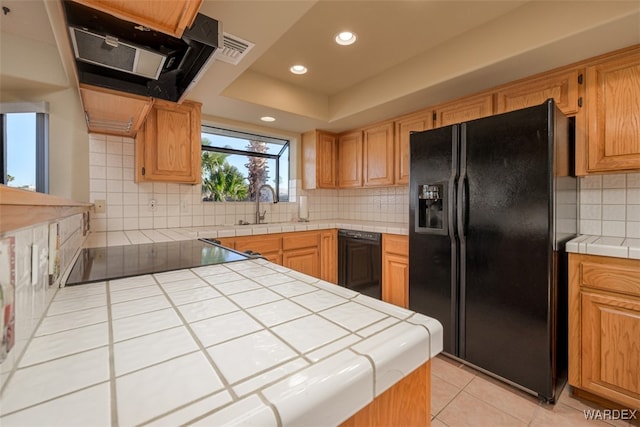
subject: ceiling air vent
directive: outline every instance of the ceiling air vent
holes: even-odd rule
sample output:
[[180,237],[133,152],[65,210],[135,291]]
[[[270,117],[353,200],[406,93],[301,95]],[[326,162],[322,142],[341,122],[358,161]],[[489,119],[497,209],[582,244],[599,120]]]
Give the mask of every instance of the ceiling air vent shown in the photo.
[[217,49],[214,54],[214,57],[218,60],[232,64],[237,65],[244,57],[255,45],[255,44],[232,35],[225,32],[223,35],[223,45]]

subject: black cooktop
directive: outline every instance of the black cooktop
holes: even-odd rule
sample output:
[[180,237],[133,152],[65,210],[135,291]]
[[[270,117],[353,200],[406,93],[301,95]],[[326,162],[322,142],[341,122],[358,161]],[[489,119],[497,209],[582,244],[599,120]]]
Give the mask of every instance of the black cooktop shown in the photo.
[[94,282],[195,267],[244,260],[250,257],[206,240],[187,240],[133,245],[86,248],[82,249],[66,281],[66,286],[77,285]]

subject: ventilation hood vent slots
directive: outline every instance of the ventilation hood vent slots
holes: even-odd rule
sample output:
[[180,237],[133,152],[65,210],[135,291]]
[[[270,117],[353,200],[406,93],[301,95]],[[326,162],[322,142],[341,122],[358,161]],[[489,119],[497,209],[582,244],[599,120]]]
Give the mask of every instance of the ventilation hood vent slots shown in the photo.
[[96,34],[79,28],[70,27],[71,39],[76,59],[90,63],[148,78],[157,80],[166,61],[167,56],[121,42],[115,37]]
[[66,22],[75,56],[76,67],[80,83],[176,102],[181,102],[214,59],[214,53],[221,44],[223,38],[221,24],[214,19],[198,13],[191,27],[185,29],[182,37],[178,38],[143,27],[134,22],[127,21],[72,1],[65,0],[63,3]]
[[242,39],[238,37],[224,32],[222,47],[216,51],[214,55],[215,59],[235,65],[237,65],[256,44]]

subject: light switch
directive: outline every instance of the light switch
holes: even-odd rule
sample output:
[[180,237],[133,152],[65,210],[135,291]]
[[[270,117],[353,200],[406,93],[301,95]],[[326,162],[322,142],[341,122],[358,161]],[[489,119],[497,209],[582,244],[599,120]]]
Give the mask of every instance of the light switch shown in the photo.
[[104,213],[106,213],[106,200],[95,200],[94,203],[95,209],[95,213],[99,214]]

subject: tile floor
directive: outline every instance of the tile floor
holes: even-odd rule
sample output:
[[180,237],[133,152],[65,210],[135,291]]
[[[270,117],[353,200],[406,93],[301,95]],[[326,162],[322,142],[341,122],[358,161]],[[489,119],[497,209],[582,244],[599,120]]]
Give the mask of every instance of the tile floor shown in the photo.
[[630,427],[640,425],[638,418],[632,422],[619,420],[615,421],[586,420],[583,411],[590,409],[604,409],[593,403],[570,396],[569,386],[565,387],[558,402],[554,405],[540,403],[537,398],[496,380],[443,355],[438,355],[432,362],[431,407],[433,427],[444,427],[471,426],[475,427],[520,426],[576,427],[583,426],[593,427],[602,426]]

